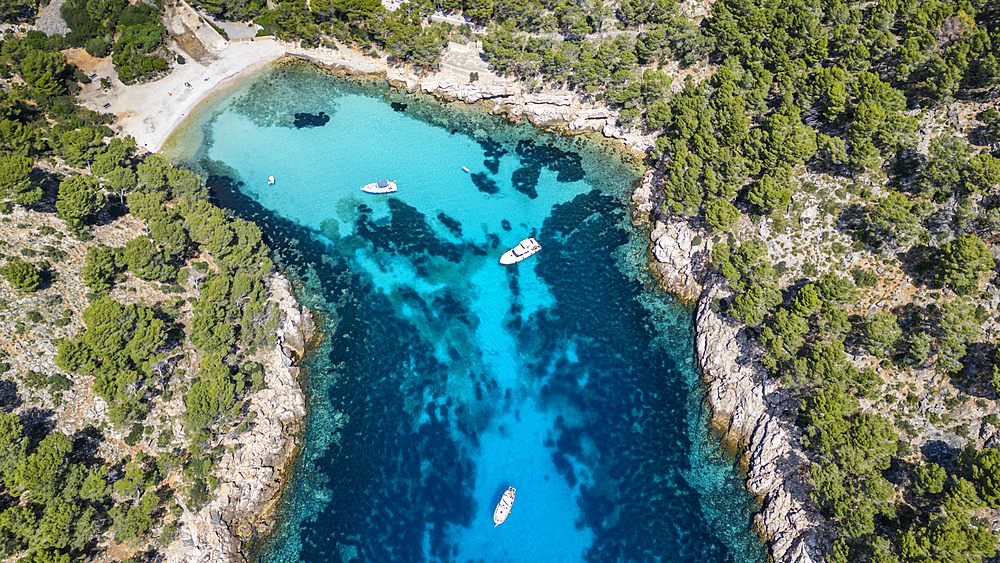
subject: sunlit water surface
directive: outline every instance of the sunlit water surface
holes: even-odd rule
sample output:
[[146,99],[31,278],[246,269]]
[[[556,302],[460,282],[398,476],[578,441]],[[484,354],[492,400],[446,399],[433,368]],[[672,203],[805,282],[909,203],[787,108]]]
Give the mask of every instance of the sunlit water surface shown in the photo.
[[[692,347],[691,311],[656,289],[645,268],[648,231],[630,225],[626,198],[641,172],[604,143],[543,133],[528,126],[514,126],[480,112],[394,92],[384,85],[339,80],[303,64],[273,67],[215,100],[174,144],[174,157],[213,175],[210,183],[220,204],[261,224],[280,264],[297,283],[300,300],[322,314],[324,338],[304,362],[309,409],[301,451],[283,501],[276,533],[254,551],[261,562],[624,562],[629,561],[760,562],[765,556],[749,525],[755,507],[730,459],[708,433]],[[526,261],[508,268],[497,264],[502,252],[528,235],[537,238],[544,250]],[[517,489],[513,510],[504,524],[494,529],[492,510],[508,485]],[[360,192],[360,186],[381,179],[396,180],[399,192],[381,197]]]

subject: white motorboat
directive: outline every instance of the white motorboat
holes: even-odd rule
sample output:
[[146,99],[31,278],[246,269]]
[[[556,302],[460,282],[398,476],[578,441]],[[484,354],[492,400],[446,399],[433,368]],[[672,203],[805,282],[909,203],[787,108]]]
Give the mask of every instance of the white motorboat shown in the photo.
[[505,492],[495,508],[494,517],[495,527],[496,527],[505,521],[511,511],[515,496],[516,488],[510,487]]
[[506,251],[500,258],[500,264],[507,265],[511,265],[521,261],[531,256],[541,250],[541,246],[536,239],[529,237],[524,239],[516,246]]
[[268,181],[268,185],[273,185],[275,184],[275,180],[274,176],[269,176]]
[[395,181],[390,181],[382,180],[368,184],[362,187],[361,190],[367,193],[378,194],[383,194],[395,192],[397,191],[397,185]]

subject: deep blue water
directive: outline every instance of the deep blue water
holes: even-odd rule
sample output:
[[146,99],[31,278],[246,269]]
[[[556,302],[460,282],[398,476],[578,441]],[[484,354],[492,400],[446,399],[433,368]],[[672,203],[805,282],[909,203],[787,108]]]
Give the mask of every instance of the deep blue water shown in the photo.
[[[642,171],[606,144],[514,126],[480,112],[394,92],[382,84],[345,81],[301,64],[272,68],[218,99],[174,144],[174,156],[212,174],[210,183],[218,203],[261,224],[280,264],[296,282],[299,299],[322,315],[324,338],[304,363],[309,406],[302,451],[285,495],[277,532],[254,551],[257,561],[478,562],[764,561],[763,549],[749,526],[755,505],[734,465],[708,431],[693,353],[691,311],[657,289],[645,268],[648,232],[630,224],[626,198]],[[526,236],[536,236],[544,250],[512,268],[498,265],[499,254]],[[518,489],[513,509],[505,524],[493,528],[492,510],[508,485]],[[398,193],[373,197],[358,187],[382,178],[398,181]]]

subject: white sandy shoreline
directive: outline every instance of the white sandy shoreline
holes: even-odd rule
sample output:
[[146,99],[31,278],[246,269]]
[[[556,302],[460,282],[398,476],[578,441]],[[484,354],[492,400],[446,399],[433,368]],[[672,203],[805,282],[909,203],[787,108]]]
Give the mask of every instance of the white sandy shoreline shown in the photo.
[[[387,78],[405,81],[410,77],[407,71],[391,68],[383,61],[367,58],[349,49],[304,48],[268,37],[251,41],[223,42],[212,50],[216,58],[205,65],[189,59],[185,64],[175,64],[167,75],[155,81],[127,86],[117,80],[110,59],[89,59],[79,49],[67,54],[86,72],[99,75],[91,84],[86,85],[78,96],[78,102],[89,109],[113,114],[117,117],[112,127],[120,134],[133,136],[139,147],[153,153],[160,151],[170,136],[193,110],[202,102],[221,90],[232,79],[252,74],[272,63],[290,55],[303,57],[326,66],[342,67],[347,70],[368,73],[385,73]],[[101,87],[100,78],[108,78],[113,85],[106,90]]]
[[[176,64],[170,73],[155,82],[126,86],[117,80],[109,61],[107,65],[108,77],[100,67],[94,69],[99,77],[82,89],[77,102],[90,109],[115,114],[116,120],[112,127],[120,134],[133,136],[140,148],[150,152],[158,152],[172,132],[191,112],[200,103],[231,79],[260,69],[269,63],[284,57],[286,53],[285,47],[275,40],[229,43],[218,53],[219,57],[206,66],[190,59],[186,64]],[[110,78],[112,85],[110,89],[103,90],[99,80],[102,76]]]
[[[653,146],[652,136],[615,127],[617,113],[603,106],[585,103],[566,91],[527,93],[517,81],[494,75],[480,58],[474,45],[449,44],[439,72],[418,75],[407,67],[391,66],[386,59],[374,59],[340,45],[335,48],[307,48],[268,37],[236,42],[218,41],[210,46],[211,60],[204,64],[189,59],[186,64],[175,64],[167,75],[153,82],[127,86],[118,81],[110,59],[92,59],[81,49],[66,53],[86,74],[98,76],[80,91],[77,102],[88,108],[115,115],[114,130],[121,135],[132,135],[140,148],[152,153],[161,151],[172,134],[199,104],[219,92],[234,79],[250,75],[287,56],[298,56],[329,68],[338,68],[351,73],[384,75],[386,80],[412,91],[418,90],[446,98],[471,103],[487,99],[495,104],[494,111],[503,112],[514,118],[526,118],[536,125],[562,124],[571,131],[592,130],[617,139],[640,154]],[[101,87],[100,78],[108,78],[112,86],[106,90]],[[475,83],[468,79],[471,72],[479,73]]]

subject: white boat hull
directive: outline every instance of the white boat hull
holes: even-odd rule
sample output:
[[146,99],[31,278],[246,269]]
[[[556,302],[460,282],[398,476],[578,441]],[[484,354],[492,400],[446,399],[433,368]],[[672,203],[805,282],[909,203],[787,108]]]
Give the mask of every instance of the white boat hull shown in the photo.
[[496,508],[494,514],[495,527],[496,527],[505,521],[511,510],[514,501],[516,489],[510,486],[507,491],[505,491]]
[[519,262],[533,255],[541,250],[541,246],[533,237],[528,237],[520,242],[517,246],[506,251],[500,258],[499,263],[505,265],[511,265]]
[[380,194],[392,193],[397,191],[397,185],[395,181],[390,181],[386,182],[373,182],[362,187],[361,190],[367,193]]

